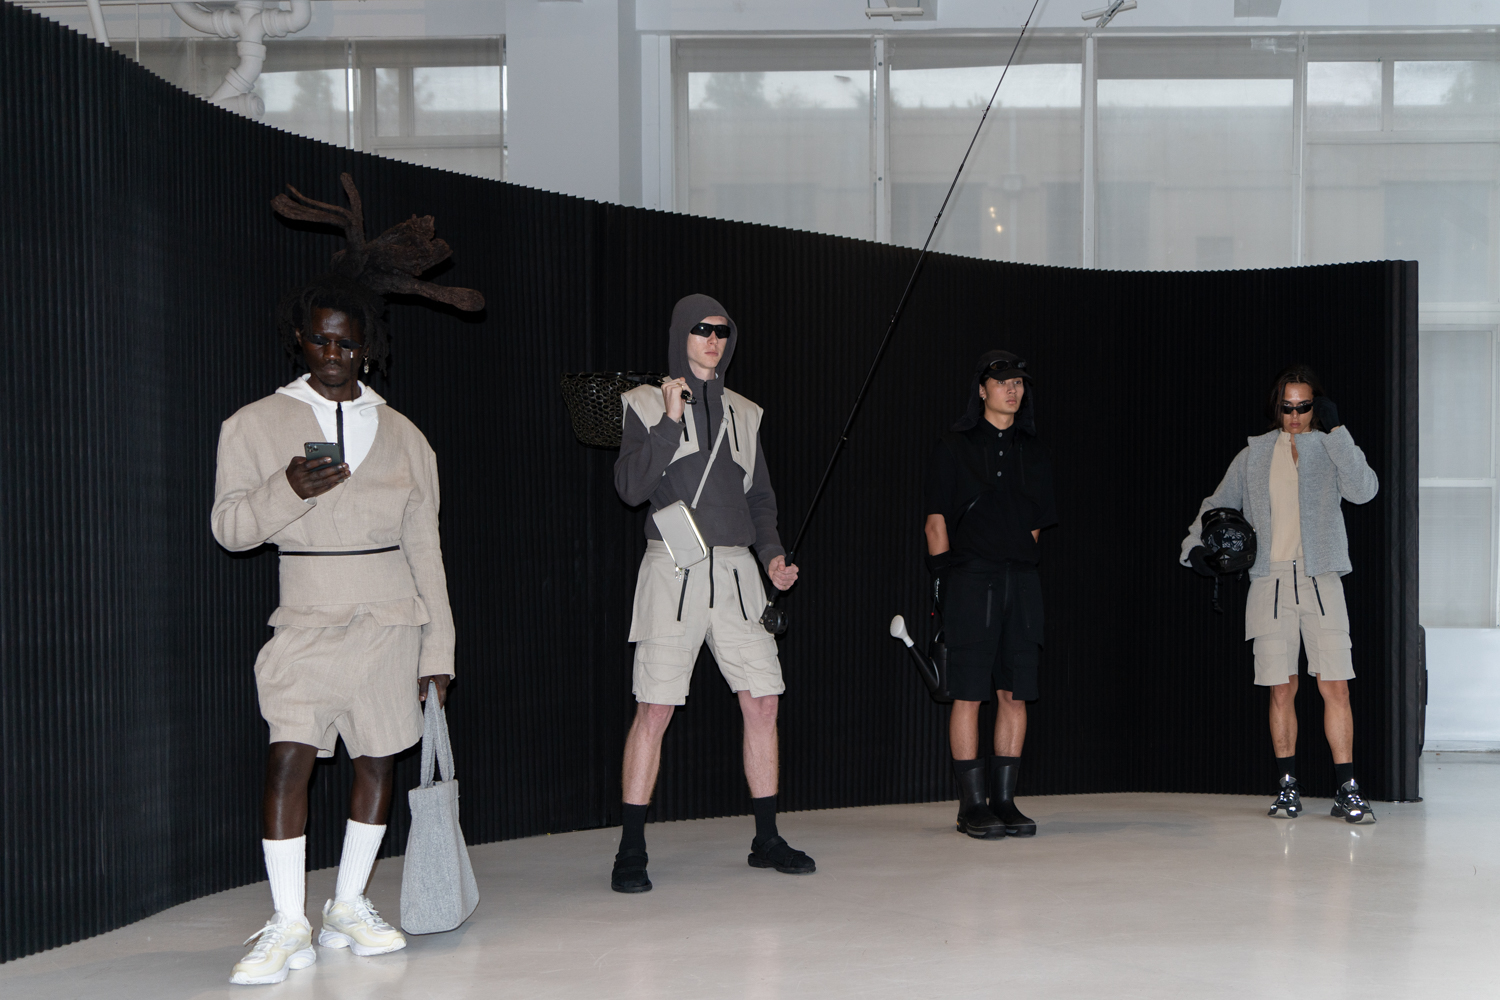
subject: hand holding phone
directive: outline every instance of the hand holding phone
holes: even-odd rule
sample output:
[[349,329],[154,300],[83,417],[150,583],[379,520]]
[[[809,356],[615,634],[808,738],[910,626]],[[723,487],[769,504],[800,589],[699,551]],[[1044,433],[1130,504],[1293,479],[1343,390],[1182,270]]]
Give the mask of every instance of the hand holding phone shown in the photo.
[[348,479],[351,473],[343,460],[342,450],[336,442],[307,442],[305,446],[305,456],[294,457],[287,467],[286,474],[289,483],[297,495],[304,500],[312,498],[327,492]]

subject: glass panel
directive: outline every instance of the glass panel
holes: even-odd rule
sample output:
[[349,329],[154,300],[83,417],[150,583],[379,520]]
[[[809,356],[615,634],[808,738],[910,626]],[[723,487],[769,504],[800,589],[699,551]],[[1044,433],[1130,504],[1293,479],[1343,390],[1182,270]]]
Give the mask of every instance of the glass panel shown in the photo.
[[1214,269],[1280,266],[1293,264],[1292,177],[1292,80],[1275,78],[1242,79],[1100,79],[1098,86],[1099,187],[1098,258],[1100,266],[1127,269]]
[[1446,330],[1422,331],[1419,341],[1420,402],[1419,406],[1420,476],[1431,478],[1490,478],[1492,466],[1492,357],[1494,332],[1487,330]]
[[1359,62],[1310,62],[1307,66],[1307,130],[1314,131],[1381,130],[1381,63],[1377,61]]
[[1307,244],[1310,264],[1379,259],[1416,259],[1419,263],[1420,296],[1424,308],[1437,303],[1470,303],[1492,301],[1496,296],[1496,177],[1500,175],[1500,144],[1484,143],[1424,144],[1311,144],[1307,151]]
[[498,180],[503,180],[503,150],[499,147],[479,148],[397,149],[378,149],[379,154],[389,158],[420,165],[435,167],[462,174]]
[[262,98],[266,107],[265,122],[280,129],[345,147],[349,142],[347,110],[346,70],[341,69],[262,73],[256,82],[256,91]]
[[1491,490],[1487,488],[1453,488],[1431,487],[1420,489],[1420,620],[1425,627],[1492,627],[1496,624],[1492,595],[1492,557],[1494,552]]
[[415,135],[499,135],[501,131],[501,75],[499,66],[443,66],[413,68]]
[[873,237],[870,161],[869,71],[779,71],[688,73],[689,212],[696,214],[865,238]]
[[1490,130],[1500,127],[1500,63],[1484,61],[1437,61],[1399,62],[1394,65],[1394,127],[1398,129],[1445,129]]
[[[934,250],[995,259],[1072,266],[1080,265],[1081,67],[1076,64],[1012,65],[935,238]],[[891,69],[890,180],[893,242],[909,246],[921,246],[998,78],[1000,66],[899,69]]]
[[401,136],[401,95],[403,70],[395,68],[377,68],[375,72],[376,80],[376,108],[377,136]]

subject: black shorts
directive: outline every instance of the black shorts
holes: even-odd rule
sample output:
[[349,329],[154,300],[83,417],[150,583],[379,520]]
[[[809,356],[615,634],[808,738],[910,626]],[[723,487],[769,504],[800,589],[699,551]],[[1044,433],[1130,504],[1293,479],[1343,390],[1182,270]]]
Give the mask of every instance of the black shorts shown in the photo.
[[949,670],[949,691],[957,701],[987,701],[994,690],[1010,691],[1015,699],[1030,701],[1039,698],[1038,673],[1044,621],[1039,574],[1035,566],[1022,563],[995,564],[971,560],[952,569],[946,577],[943,615]]

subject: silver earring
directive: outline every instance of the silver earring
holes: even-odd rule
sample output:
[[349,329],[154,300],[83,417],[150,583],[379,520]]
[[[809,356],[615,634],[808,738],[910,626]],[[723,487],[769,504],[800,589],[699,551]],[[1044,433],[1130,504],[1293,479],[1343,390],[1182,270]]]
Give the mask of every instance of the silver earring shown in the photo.
[[368,375],[370,370],[370,363],[368,357],[364,361],[363,366],[363,370],[364,374]]

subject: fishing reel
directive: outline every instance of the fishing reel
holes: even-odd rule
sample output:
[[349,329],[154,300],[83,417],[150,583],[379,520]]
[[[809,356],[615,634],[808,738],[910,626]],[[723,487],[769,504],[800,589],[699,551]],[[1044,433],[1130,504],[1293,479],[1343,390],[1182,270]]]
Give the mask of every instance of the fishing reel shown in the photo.
[[789,616],[785,609],[780,608],[769,601],[760,619],[760,624],[771,634],[779,637],[787,631],[789,624]]

